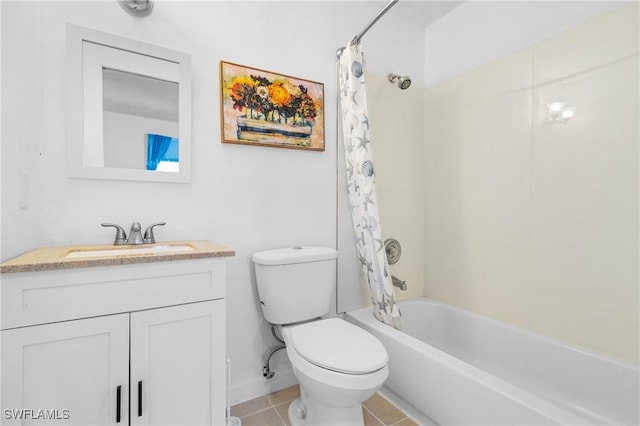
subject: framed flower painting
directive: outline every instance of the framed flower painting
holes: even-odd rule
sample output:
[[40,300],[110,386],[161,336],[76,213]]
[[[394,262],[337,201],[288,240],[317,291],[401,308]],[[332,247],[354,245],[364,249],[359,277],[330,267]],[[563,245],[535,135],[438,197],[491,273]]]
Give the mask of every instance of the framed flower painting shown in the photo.
[[324,85],[321,83],[227,62],[220,61],[221,137],[223,143],[242,144],[321,151],[325,150],[324,125]]

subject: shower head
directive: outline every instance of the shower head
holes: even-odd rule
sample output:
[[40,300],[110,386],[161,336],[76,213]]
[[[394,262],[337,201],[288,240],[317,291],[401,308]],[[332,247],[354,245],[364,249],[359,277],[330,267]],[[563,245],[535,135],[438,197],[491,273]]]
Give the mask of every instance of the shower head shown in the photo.
[[409,88],[411,84],[411,78],[408,76],[402,76],[395,74],[390,73],[389,75],[388,73],[388,80],[392,83],[396,83],[394,82],[398,81],[398,87],[403,90],[405,90]]

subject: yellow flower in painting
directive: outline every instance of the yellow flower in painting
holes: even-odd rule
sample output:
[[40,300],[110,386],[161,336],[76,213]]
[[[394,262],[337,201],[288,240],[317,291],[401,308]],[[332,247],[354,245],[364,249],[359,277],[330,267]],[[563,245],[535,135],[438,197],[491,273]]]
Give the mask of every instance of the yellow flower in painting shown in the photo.
[[243,96],[244,93],[253,89],[258,83],[250,77],[242,75],[235,75],[231,80],[228,85],[228,89],[230,97],[235,100]]
[[281,107],[289,104],[291,100],[291,95],[284,86],[282,82],[274,82],[268,87],[268,91],[273,105]]
[[245,84],[251,86],[257,86],[258,84],[259,83],[252,78],[248,76],[244,75],[235,75],[231,80],[231,86],[236,85],[241,85]]
[[234,75],[226,86],[228,91],[229,96],[233,102],[233,108],[242,111],[246,107],[251,109],[255,109],[255,106],[250,102],[255,94],[255,89],[258,84],[256,80],[249,76],[243,75]]
[[284,86],[289,93],[290,93],[291,97],[296,98],[301,96],[302,92],[299,86],[293,84],[289,81],[285,81],[284,83],[283,81],[283,88]]

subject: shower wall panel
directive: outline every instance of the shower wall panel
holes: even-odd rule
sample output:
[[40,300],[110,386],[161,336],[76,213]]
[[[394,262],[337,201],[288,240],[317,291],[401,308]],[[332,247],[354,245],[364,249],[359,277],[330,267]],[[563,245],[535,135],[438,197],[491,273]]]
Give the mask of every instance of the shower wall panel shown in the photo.
[[[592,20],[563,33],[436,86],[425,90],[425,295],[597,351],[638,363],[639,331],[639,252],[638,205],[639,183],[639,134],[638,3],[634,3]],[[575,108],[575,115],[566,122],[551,122],[547,104],[558,101]]]

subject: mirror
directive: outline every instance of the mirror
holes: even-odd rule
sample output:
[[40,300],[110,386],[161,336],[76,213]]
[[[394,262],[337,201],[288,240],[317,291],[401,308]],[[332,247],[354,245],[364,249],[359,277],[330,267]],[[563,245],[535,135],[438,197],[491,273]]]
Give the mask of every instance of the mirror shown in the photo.
[[68,66],[68,169],[70,177],[168,182],[190,182],[190,58],[187,54],[68,24],[67,30]]
[[103,133],[104,167],[179,172],[179,132],[178,83],[158,79],[117,70],[103,69]]

